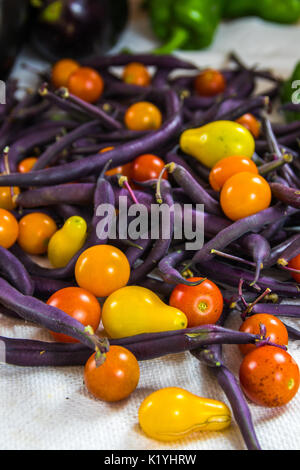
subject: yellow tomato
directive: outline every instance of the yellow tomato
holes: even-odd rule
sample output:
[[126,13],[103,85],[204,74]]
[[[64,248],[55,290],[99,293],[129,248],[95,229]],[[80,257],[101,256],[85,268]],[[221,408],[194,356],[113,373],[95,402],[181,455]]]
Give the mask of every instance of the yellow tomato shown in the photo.
[[199,128],[190,129],[183,132],[180,139],[180,146],[183,152],[194,157],[210,169],[220,160],[229,156],[236,155],[242,155],[250,159],[253,155],[255,148],[255,141],[252,135],[244,126],[232,121],[215,121]]
[[91,292],[97,297],[107,297],[115,291],[125,286],[128,282],[130,275],[130,265],[126,256],[122,251],[117,248],[110,245],[96,245],[89,248],[82,253],[78,259],[75,268],[75,277],[79,286]]
[[269,183],[261,176],[250,172],[241,172],[230,177],[225,183],[222,188],[220,196],[220,204],[225,215],[231,220],[236,221],[242,218],[250,216],[268,208],[271,202],[272,194]]
[[53,267],[58,268],[65,267],[73,257],[83,246],[85,242],[87,233],[87,225],[84,219],[78,216],[72,216],[65,222],[64,226],[53,235],[48,246],[48,257]]
[[108,335],[112,338],[118,338],[136,335],[140,334],[182,329],[187,327],[187,318],[184,313],[178,309],[165,304],[156,294],[148,289],[137,286],[127,286],[116,291],[107,298],[103,307],[102,319],[104,328]]
[[193,432],[200,431],[217,431],[225,429],[231,424],[231,413],[228,407],[222,402],[197,396],[183,389],[175,387],[169,387],[157,391],[148,396],[142,403],[139,409],[139,422],[142,429],[149,437],[162,441],[171,441],[181,439]]
[[54,220],[49,216],[43,213],[35,212],[25,215],[19,222],[19,228],[18,243],[25,252],[32,255],[41,255],[47,253],[48,244],[52,236],[57,230],[57,226]]
[[17,187],[12,188],[10,187],[0,187],[0,208],[10,211],[14,209],[15,209],[16,205],[14,200],[14,196],[16,196],[20,194],[20,189]]

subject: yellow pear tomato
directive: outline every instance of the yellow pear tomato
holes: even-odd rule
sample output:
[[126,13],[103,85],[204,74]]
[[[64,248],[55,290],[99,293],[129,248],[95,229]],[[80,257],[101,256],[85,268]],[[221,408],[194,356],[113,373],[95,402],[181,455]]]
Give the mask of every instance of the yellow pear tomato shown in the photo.
[[183,329],[187,327],[187,318],[183,312],[178,309],[165,304],[155,293],[148,289],[137,286],[127,286],[113,292],[106,300],[103,306],[102,317],[103,325],[106,332],[111,338],[118,338],[131,336],[141,334]]
[[242,155],[250,159],[253,155],[255,148],[255,141],[251,133],[243,126],[236,122],[230,121],[214,121],[199,128],[189,129],[183,132],[180,138],[180,146],[183,152],[194,157],[207,167],[211,168],[219,161],[224,158],[234,155]]
[[231,413],[229,408],[222,402],[216,400],[200,397],[178,387],[168,387],[159,390],[149,395],[142,403],[139,409],[139,422],[142,429],[149,437],[162,441],[171,441],[181,439],[193,432],[200,431],[217,431],[225,429],[231,424]]
[[72,258],[83,246],[85,242],[87,234],[87,225],[84,219],[78,216],[71,216],[65,223],[63,227],[54,234],[50,240],[48,247],[48,257],[53,267],[58,268],[65,267]]

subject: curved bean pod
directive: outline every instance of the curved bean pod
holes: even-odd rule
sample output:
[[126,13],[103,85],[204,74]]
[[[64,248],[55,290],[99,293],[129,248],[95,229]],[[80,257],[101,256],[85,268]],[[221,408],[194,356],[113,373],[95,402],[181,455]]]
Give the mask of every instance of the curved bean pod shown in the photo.
[[91,349],[98,349],[102,352],[106,352],[108,347],[108,342],[105,338],[101,339],[96,336],[80,323],[69,315],[55,307],[50,306],[39,300],[33,297],[23,295],[4,280],[0,278],[0,303],[5,307],[15,312],[23,318],[28,321],[36,323],[43,327],[55,332],[63,333],[76,339]]
[[32,295],[34,291],[34,284],[31,279],[25,267],[15,255],[8,250],[0,246],[0,271],[3,276],[24,295]]

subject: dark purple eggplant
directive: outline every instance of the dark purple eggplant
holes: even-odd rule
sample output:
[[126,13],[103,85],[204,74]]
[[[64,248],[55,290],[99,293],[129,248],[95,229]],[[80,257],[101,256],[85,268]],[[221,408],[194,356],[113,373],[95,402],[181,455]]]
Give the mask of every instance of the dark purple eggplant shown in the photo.
[[77,59],[85,58],[105,53],[116,43],[127,22],[128,16],[128,4],[127,0],[114,0],[113,2],[109,0],[42,0],[39,2],[30,2],[33,4],[32,11],[33,19],[32,23],[31,42],[33,46],[42,56],[51,61],[55,61],[65,57]]

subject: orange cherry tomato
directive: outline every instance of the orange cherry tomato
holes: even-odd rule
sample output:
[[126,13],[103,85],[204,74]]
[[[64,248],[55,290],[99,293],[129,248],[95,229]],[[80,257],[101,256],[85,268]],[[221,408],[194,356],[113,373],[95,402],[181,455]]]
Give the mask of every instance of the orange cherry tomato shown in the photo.
[[[298,254],[298,255],[291,259],[288,264],[288,267],[296,270],[300,271],[300,254]],[[297,283],[300,283],[300,274],[299,274],[292,272],[291,271],[291,276],[295,279]]]
[[155,130],[161,127],[162,121],[162,115],[159,109],[153,104],[145,101],[141,101],[130,106],[127,110],[124,117],[126,127],[131,130],[140,131]]
[[[206,280],[197,286],[188,286],[181,284],[177,285],[172,292],[169,301],[170,306],[174,307],[182,311],[186,316],[188,320],[188,327],[193,327],[206,324],[215,324],[218,320],[223,310],[223,297],[218,287],[211,280]],[[195,277],[188,280],[193,282],[203,279],[199,277]]]
[[50,239],[57,230],[57,225],[53,219],[44,213],[35,212],[24,216],[19,222],[19,230],[18,243],[25,252],[34,255],[41,255],[46,253]]
[[[63,311],[81,323],[85,326],[91,326],[95,332],[100,324],[101,316],[101,307],[96,297],[86,290],[78,287],[70,287],[59,290],[48,299],[47,304],[57,308]],[[79,341],[69,336],[50,331],[50,333],[57,342],[76,343]]]
[[237,173],[244,172],[250,172],[255,174],[259,174],[258,169],[254,162],[248,158],[244,156],[231,156],[223,159],[216,163],[210,172],[209,176],[209,180],[210,184],[214,190],[219,191],[221,190],[225,182],[232,176]]
[[0,246],[1,246],[7,249],[14,245],[18,237],[19,231],[19,225],[16,219],[13,214],[6,210],[0,208]]
[[[132,168],[132,179],[141,182],[147,181],[153,179],[157,179],[165,165],[164,161],[156,155],[149,154],[145,154],[138,157],[133,161]],[[163,179],[168,179],[166,171],[163,175]]]
[[9,211],[13,210],[16,206],[15,202],[14,201],[14,196],[16,196],[20,193],[20,189],[17,187],[12,188],[10,187],[0,187],[0,208],[5,209]]
[[66,87],[67,87],[68,83],[68,80],[71,74],[76,71],[80,67],[79,63],[71,59],[62,59],[55,63],[52,69],[51,80],[55,88]]
[[269,207],[272,196],[270,187],[267,181],[262,176],[247,172],[241,172],[230,177],[225,183],[222,188],[220,196],[220,204],[226,216],[233,221],[252,215]]
[[253,114],[249,113],[246,113],[238,119],[235,121],[245,127],[252,133],[253,137],[257,139],[259,137],[261,128],[261,124],[260,123]]
[[18,165],[18,172],[22,173],[26,173],[31,171],[38,159],[35,157],[28,157],[30,158],[23,159]]
[[267,407],[277,407],[287,404],[296,394],[299,388],[299,381],[300,379],[298,366],[294,359],[286,351],[275,346],[270,346],[267,345],[258,347],[244,357],[239,373],[240,383],[245,394],[250,400],[259,405]]
[[197,76],[194,83],[195,89],[198,94],[202,96],[214,96],[221,93],[225,90],[226,86],[226,81],[222,73],[216,70],[212,69],[206,69]]
[[[132,164],[130,163],[126,164],[125,165],[116,167],[109,170],[104,173],[108,176],[111,176],[117,174],[122,174],[123,176],[127,176],[128,178],[129,179],[131,175],[131,170]],[[110,146],[112,147],[106,147],[100,150],[98,153],[104,153],[108,151],[112,150],[116,147]]]
[[97,297],[105,297],[109,295],[127,284],[130,274],[130,266],[126,256],[121,250],[109,245],[98,245],[89,248],[83,252],[77,261],[75,268],[75,274],[76,280],[79,286],[91,292]]
[[94,354],[90,357],[85,366],[84,373],[84,378],[85,384],[89,392],[95,397],[103,401],[114,402],[127,398],[136,388],[138,384],[140,375],[140,371],[138,362],[134,355],[128,350],[123,347],[117,346],[111,346],[106,356],[105,362],[101,365],[97,367]]
[[113,168],[112,169],[107,171],[106,174],[107,176],[111,176],[116,174],[120,174],[127,177],[129,181],[131,179],[132,175],[132,163],[129,163],[127,164]]
[[[260,326],[261,324],[265,325],[266,329],[266,337],[270,337],[270,341],[277,344],[288,346],[288,333],[285,325],[281,322],[279,318],[269,314],[255,314],[246,319],[241,325],[239,329],[242,332],[253,334],[260,334]],[[256,348],[256,346],[251,344],[246,344],[244,345],[239,345],[239,348],[242,354],[245,355],[250,352]]]
[[106,147],[98,151],[100,152],[97,153],[104,153],[108,151],[114,150],[115,147],[111,146],[107,147]]
[[150,73],[149,73],[147,68],[142,64],[137,62],[134,62],[130,63],[125,67],[124,68],[122,77],[124,82],[135,85],[142,86],[147,86],[150,84],[151,78]]
[[68,80],[67,86],[70,92],[76,96],[87,102],[92,103],[96,102],[102,94],[104,87],[104,83],[102,78],[100,74],[95,70],[91,68],[87,67],[80,67],[71,74]]

